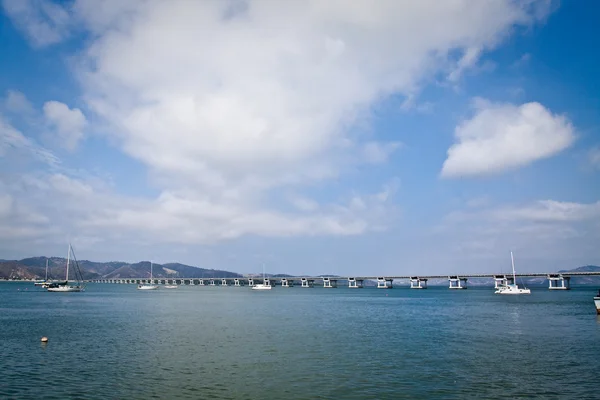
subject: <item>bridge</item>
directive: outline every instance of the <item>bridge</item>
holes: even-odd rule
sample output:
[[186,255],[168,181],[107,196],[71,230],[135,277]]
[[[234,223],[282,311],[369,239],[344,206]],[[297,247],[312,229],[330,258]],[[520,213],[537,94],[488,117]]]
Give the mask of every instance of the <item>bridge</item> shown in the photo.
[[[466,289],[469,278],[493,278],[495,288],[514,283],[512,274],[499,273],[501,274],[475,274],[453,275],[409,275],[387,276],[317,276],[261,277],[245,276],[241,277],[181,278],[156,278],[152,279],[146,278],[112,278],[92,280],[91,282],[100,283],[127,284],[159,284],[214,286],[252,286],[257,283],[261,283],[289,288],[298,285],[304,288],[309,288],[320,284],[325,288],[337,288],[339,282],[343,282],[350,288],[363,288],[365,281],[374,281],[378,289],[389,289],[393,288],[394,281],[409,280],[411,289],[426,289],[428,281],[432,279],[448,279],[449,289]],[[548,289],[553,290],[570,290],[570,278],[580,276],[600,276],[600,272],[563,272],[561,273],[520,273],[515,276],[522,278],[543,277],[548,280]]]

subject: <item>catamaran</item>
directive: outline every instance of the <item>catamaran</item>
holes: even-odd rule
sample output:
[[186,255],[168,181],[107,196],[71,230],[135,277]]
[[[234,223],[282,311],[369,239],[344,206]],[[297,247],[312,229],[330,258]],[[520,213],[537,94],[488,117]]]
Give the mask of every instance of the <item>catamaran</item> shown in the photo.
[[256,284],[252,286],[252,290],[270,290],[273,288],[272,287],[269,280],[269,283],[264,283],[266,282],[265,273],[265,268],[263,264],[263,283],[261,284]]
[[507,284],[498,288],[495,292],[497,294],[529,294],[531,293],[530,289],[524,287],[520,289],[517,284],[515,271],[514,264],[514,258],[511,250],[511,258],[513,277],[513,284]]
[[[49,284],[46,291],[53,292],[80,292],[85,290],[85,286],[81,272],[76,258],[74,252],[70,243],[69,244],[68,253],[67,257],[66,270],[65,282]],[[69,285],[69,273],[70,257],[72,253],[75,266],[75,277],[77,281],[77,285]]]
[[151,260],[150,265],[150,283],[137,285],[139,286],[136,288],[139,290],[156,290],[159,288],[158,285],[154,285],[153,282],[153,263]]

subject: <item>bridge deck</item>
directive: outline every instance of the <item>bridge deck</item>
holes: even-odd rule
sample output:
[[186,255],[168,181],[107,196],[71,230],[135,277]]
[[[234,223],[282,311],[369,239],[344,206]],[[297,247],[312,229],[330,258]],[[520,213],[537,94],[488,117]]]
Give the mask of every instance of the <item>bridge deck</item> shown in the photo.
[[[416,277],[423,279],[448,279],[449,277],[468,278],[493,278],[496,276],[513,276],[509,273],[498,273],[494,274],[460,274],[438,275],[401,275],[391,276],[387,275],[371,276],[304,276],[278,277],[266,276],[271,280],[280,280],[284,279],[298,281],[303,279],[310,280],[319,281],[325,278],[332,280],[347,280],[351,279],[360,280],[377,280],[381,278],[388,280],[394,280],[409,279]],[[600,272],[552,272],[548,273],[519,273],[515,275],[518,277],[546,277],[553,275],[566,277],[585,276],[600,276]],[[230,280],[238,279],[247,281],[248,279],[263,280],[261,276],[253,277],[222,277],[200,278],[179,277],[175,278],[153,278],[156,280],[172,279],[181,280],[212,280],[219,281],[223,279]],[[139,277],[135,278],[104,278],[98,280],[145,280],[150,278],[144,277]]]

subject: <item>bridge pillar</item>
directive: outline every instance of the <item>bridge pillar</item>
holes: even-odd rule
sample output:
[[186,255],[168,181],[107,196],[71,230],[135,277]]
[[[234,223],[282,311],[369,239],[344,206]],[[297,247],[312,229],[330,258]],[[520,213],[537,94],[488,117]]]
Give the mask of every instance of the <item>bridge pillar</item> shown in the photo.
[[569,290],[570,288],[570,277],[568,276],[564,276],[561,274],[548,274],[549,288],[549,290]]
[[348,280],[348,287],[351,288],[362,288],[363,286],[363,280],[361,279],[358,280],[354,277],[349,277]]
[[215,286],[216,284],[215,285],[215,281],[214,279],[210,279],[209,284],[211,286]]
[[270,278],[265,277],[263,280],[264,285],[271,286],[271,283]]
[[190,285],[194,285],[195,287],[196,283],[195,285],[195,281],[192,277],[190,280]]
[[234,281],[234,286],[239,286],[237,287],[241,286],[240,280],[239,278],[235,278]]
[[428,279],[426,278],[412,277],[410,279],[410,288],[413,289],[427,289],[427,283]]
[[494,275],[494,287],[495,289],[499,289],[501,287],[505,287],[509,284],[508,279],[506,275]]
[[226,279],[224,278],[222,278],[221,281],[221,286],[228,286],[228,283]]
[[337,280],[329,278],[330,277],[324,277],[323,280],[323,287],[326,288],[336,288],[337,286]]
[[456,276],[449,276],[449,289],[466,289],[467,287],[467,278]]
[[250,286],[254,286],[254,279],[252,278],[248,278],[248,285]]
[[315,280],[310,280],[307,278],[301,278],[301,287],[306,288],[313,287],[314,281]]
[[199,279],[198,282],[199,285],[204,286],[205,284],[204,279]]
[[282,278],[281,281],[281,286],[284,287],[292,287],[293,285],[293,281],[288,281],[288,279],[286,278]]
[[393,284],[393,279],[382,277],[378,277],[377,280],[377,288],[380,289],[390,289],[393,287],[392,282]]

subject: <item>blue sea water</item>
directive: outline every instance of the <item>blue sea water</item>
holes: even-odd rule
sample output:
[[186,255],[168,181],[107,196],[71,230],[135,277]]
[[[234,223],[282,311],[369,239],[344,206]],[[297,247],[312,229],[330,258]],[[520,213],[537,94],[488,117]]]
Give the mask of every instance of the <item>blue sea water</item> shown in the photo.
[[[277,288],[270,291],[253,291],[246,287],[212,287],[186,286],[175,290],[137,291],[134,285],[89,284],[85,293],[49,293],[28,283],[0,283],[0,399],[369,399],[439,398],[444,399],[487,398],[600,398],[598,372],[600,365],[600,319],[596,314],[592,299],[595,288],[577,288],[563,292],[551,292],[543,288],[534,288],[530,296],[495,296],[492,288],[472,288],[461,291],[432,287],[426,290],[396,288],[389,290],[365,289]],[[42,335],[49,338],[47,345],[40,342]]]

